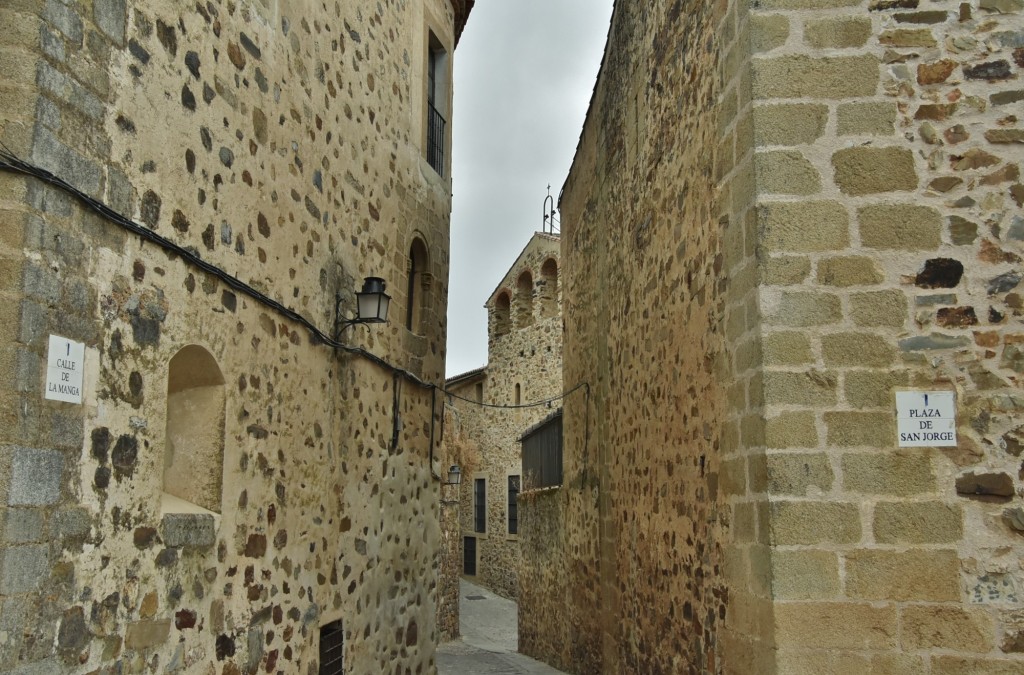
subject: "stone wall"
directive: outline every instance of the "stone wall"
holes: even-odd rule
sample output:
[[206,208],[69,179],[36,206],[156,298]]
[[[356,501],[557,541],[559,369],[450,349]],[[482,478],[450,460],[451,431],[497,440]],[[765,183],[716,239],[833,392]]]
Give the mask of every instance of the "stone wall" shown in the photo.
[[[562,549],[564,566],[525,566],[523,579],[562,591],[521,597],[521,648],[571,672],[1002,673],[1020,670],[1021,496],[1020,297],[1022,247],[1020,81],[1024,7],[1016,1],[774,0],[767,2],[617,4],[599,82],[562,200],[566,382],[591,381],[593,407],[566,403],[566,488],[535,508],[566,511],[562,531],[538,531],[532,551]],[[899,448],[894,393],[904,389],[953,391],[957,398],[957,448]]]
[[[521,649],[575,673],[612,672],[661,673],[714,671],[719,665],[718,632],[728,610],[728,592],[722,576],[724,538],[718,481],[727,382],[721,375],[725,327],[722,318],[727,291],[713,162],[717,141],[718,60],[714,33],[723,20],[719,3],[617,3],[597,89],[561,202],[564,276],[565,386],[589,381],[592,407],[588,412],[585,396],[565,401],[565,487],[539,508],[565,511],[562,547],[565,564],[551,568],[538,564],[523,574],[551,593],[529,595],[520,612]],[[531,541],[538,561],[551,543]],[[523,522],[535,522],[531,511]]]
[[[759,537],[770,541],[775,634],[780,673],[850,669],[862,672],[1002,673],[1022,668],[1017,590],[1024,581],[1019,563],[1024,543],[1012,520],[1020,508],[1021,360],[1020,294],[1024,189],[1019,178],[1024,136],[1018,117],[1024,51],[1024,3],[872,1],[839,3],[773,2],[750,16],[756,186],[758,205],[766,456],[764,466],[748,465],[749,484],[771,502]],[[903,388],[956,392],[958,447],[897,448],[894,392]]]
[[[487,302],[489,318],[489,355],[487,367],[478,377],[452,379],[449,390],[462,398],[450,398],[451,443],[462,448],[463,483],[460,492],[460,518],[463,537],[475,537],[477,548],[477,573],[473,581],[505,597],[516,599],[519,592],[520,535],[508,533],[508,476],[522,476],[520,435],[552,412],[549,406],[516,407],[556,397],[561,393],[561,321],[559,308],[559,239],[554,236],[536,232]],[[476,479],[486,480],[486,532],[475,532],[473,487]],[[495,407],[477,406],[478,384],[482,386],[482,402]],[[500,316],[502,306],[510,307],[507,319]],[[498,299],[504,295],[510,301],[505,306]]]
[[[457,639],[460,634],[460,613],[459,609],[460,597],[459,581],[461,577],[462,560],[461,555],[462,545],[458,505],[458,493],[455,487],[442,485],[441,490],[441,548],[438,555],[437,590],[437,628],[439,642],[446,642]],[[444,476],[445,467],[440,469]]]
[[560,668],[569,667],[562,651],[569,640],[570,627],[563,621],[564,617],[552,602],[552,598],[564,598],[563,586],[568,572],[563,543],[566,539],[566,489],[531,490],[522,494],[519,498],[521,563],[519,569],[519,619],[518,624],[520,649],[535,658]]
[[761,489],[765,446],[764,401],[761,354],[761,310],[757,298],[760,275],[755,193],[755,170],[752,138],[755,122],[751,100],[750,58],[756,41],[751,37],[747,1],[733,2],[723,14],[718,34],[722,37],[720,62],[723,84],[718,107],[719,144],[716,154],[716,176],[719,184],[718,217],[722,235],[723,264],[728,276],[724,317],[728,355],[717,364],[722,380],[727,383],[727,411],[722,423],[720,486],[723,500],[722,512],[729,534],[723,571],[729,590],[730,609],[720,635],[722,655],[721,670],[729,673],[773,672],[774,666],[771,582],[768,541],[761,525],[763,514],[767,513],[767,501]]
[[[366,360],[327,348],[299,322],[154,243],[145,242],[38,179],[0,170],[0,253],[4,310],[0,388],[0,662],[16,673],[318,671],[318,627],[342,620],[347,670],[433,672],[439,529],[437,466],[431,466],[432,393]],[[159,2],[20,0],[0,7],[0,139],[14,153],[56,174],[84,192],[331,332],[336,292],[347,316],[363,276],[385,277],[394,300],[389,325],[349,328],[343,339],[437,384],[443,373],[450,181],[425,160],[425,76],[430,31],[450,54],[471,3],[203,2],[185,7]],[[221,496],[202,507],[165,495],[166,430],[187,436],[188,424],[171,424],[172,357],[191,344],[216,364],[183,375],[222,390],[223,429],[196,428],[197,437],[215,445],[209,472],[222,475]],[[84,405],[42,399],[50,333],[86,343]],[[410,331],[404,324],[409,250],[416,236],[428,245],[431,285],[423,285],[422,321]]]

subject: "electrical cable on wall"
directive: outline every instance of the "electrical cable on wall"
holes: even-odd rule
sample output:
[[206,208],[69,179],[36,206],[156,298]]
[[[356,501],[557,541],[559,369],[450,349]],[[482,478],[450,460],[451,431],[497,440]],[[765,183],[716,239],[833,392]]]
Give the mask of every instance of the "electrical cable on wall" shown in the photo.
[[[75,197],[87,207],[109,221],[135,234],[141,238],[184,260],[188,264],[217,278],[231,288],[248,296],[256,302],[305,327],[312,335],[315,343],[321,343],[340,351],[360,357],[392,373],[395,379],[395,404],[392,443],[397,443],[400,427],[398,404],[400,394],[399,377],[421,388],[431,390],[433,402],[437,391],[458,400],[482,407],[500,409],[520,409],[544,406],[565,398],[581,388],[586,388],[589,401],[589,383],[583,382],[557,396],[527,404],[513,405],[488,404],[460,396],[431,383],[369,351],[339,342],[322,331],[308,318],[268,296],[219,267],[202,259],[196,252],[184,247],[117,212],[104,203],[91,197],[55,174],[19,158],[0,142],[0,169],[33,177]],[[433,459],[434,432],[433,417],[436,404],[431,406],[432,412],[430,454]],[[589,408],[586,433],[589,437]],[[442,414],[441,440],[443,441],[443,418]]]
[[544,406],[563,399],[578,390],[585,387],[589,389],[589,383],[583,382],[557,396],[525,404],[491,404],[463,397],[443,389],[441,390],[449,397],[481,407],[496,409],[523,409]]
[[276,301],[219,267],[202,259],[198,254],[166,238],[118,213],[105,204],[89,196],[48,171],[18,158],[4,146],[0,144],[0,169],[28,175],[54,186],[76,197],[92,210],[112,222],[148,241],[181,258],[191,265],[217,278],[233,289],[238,291],[287,318],[300,324],[311,333],[316,341],[351,354],[357,355],[372,362],[393,373],[397,373],[407,380],[425,389],[438,386],[424,381],[412,373],[388,362],[382,358],[363,349],[338,342],[319,329],[313,322],[297,312]]

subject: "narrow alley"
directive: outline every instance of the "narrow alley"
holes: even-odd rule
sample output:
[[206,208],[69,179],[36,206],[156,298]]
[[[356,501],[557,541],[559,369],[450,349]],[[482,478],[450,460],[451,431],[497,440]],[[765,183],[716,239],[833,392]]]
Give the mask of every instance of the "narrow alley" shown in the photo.
[[440,646],[437,653],[438,675],[559,675],[563,673],[540,662],[518,653],[518,633],[517,604],[469,582],[460,580],[460,639]]

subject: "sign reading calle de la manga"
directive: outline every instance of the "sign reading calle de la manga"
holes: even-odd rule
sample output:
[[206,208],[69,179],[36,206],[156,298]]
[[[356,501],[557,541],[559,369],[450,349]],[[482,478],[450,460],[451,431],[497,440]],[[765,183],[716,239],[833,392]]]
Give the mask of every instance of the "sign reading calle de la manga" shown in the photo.
[[85,348],[83,343],[76,342],[60,336],[50,335],[49,342],[47,364],[47,375],[45,387],[45,399],[81,404],[83,379]]
[[896,391],[897,425],[899,447],[940,447],[957,445],[955,395],[954,391]]

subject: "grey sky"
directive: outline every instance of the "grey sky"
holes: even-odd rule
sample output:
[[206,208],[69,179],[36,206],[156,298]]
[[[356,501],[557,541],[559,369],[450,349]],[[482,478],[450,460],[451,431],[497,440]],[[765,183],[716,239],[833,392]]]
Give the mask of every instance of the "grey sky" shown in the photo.
[[448,319],[447,375],[451,376],[486,364],[487,357],[485,301],[534,232],[540,230],[547,184],[556,198],[571,164],[597,74],[607,34],[613,0],[478,0],[454,56],[453,203]]

